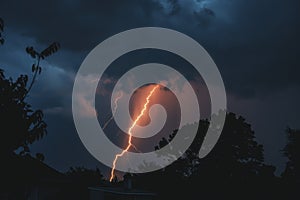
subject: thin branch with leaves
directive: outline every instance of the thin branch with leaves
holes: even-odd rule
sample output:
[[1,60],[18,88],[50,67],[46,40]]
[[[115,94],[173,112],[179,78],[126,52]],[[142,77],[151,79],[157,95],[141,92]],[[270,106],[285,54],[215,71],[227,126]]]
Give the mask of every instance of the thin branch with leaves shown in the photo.
[[45,49],[40,53],[37,52],[32,46],[26,48],[26,52],[33,58],[37,60],[36,64],[33,64],[32,67],[32,71],[34,74],[31,82],[23,99],[25,99],[32,88],[32,87],[35,82],[36,78],[38,74],[41,74],[42,68],[40,65],[40,61],[53,54],[58,51],[59,47],[60,49],[60,44],[56,42],[54,42]]

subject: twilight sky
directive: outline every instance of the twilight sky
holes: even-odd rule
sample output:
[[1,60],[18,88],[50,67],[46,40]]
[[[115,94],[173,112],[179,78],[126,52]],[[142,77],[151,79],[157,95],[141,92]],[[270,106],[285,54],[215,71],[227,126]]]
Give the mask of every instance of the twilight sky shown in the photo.
[[[49,133],[44,139],[32,145],[32,153],[41,152],[45,154],[45,162],[63,172],[72,166],[101,167],[107,170],[85,150],[77,135],[71,114],[71,96],[74,78],[81,63],[90,50],[108,37],[125,30],[145,26],[156,26],[174,29],[188,35],[200,43],[209,53],[217,65],[223,78],[227,93],[228,103],[228,110],[243,116],[252,126],[260,143],[264,145],[266,162],[277,166],[277,173],[281,172],[285,161],[280,151],[285,144],[285,136],[284,131],[287,126],[294,128],[300,128],[299,107],[300,97],[300,68],[298,59],[300,40],[300,1],[296,0],[180,0],[118,0],[86,1],[56,0],[47,2],[37,1],[18,1],[10,0],[0,2],[0,17],[5,21],[5,28],[4,32],[5,44],[0,47],[0,65],[5,71],[7,76],[15,78],[19,75],[25,73],[30,74],[32,60],[25,52],[26,46],[34,46],[37,50],[42,50],[55,40],[61,44],[59,52],[42,62],[43,71],[31,93],[29,99],[34,108],[39,108],[44,111]],[[154,61],[172,65],[185,72],[185,63],[164,52],[151,52],[139,51],[134,55],[128,54],[126,58],[122,58],[112,65],[123,67],[113,67],[107,74],[100,84],[105,84],[107,88],[122,74],[131,66]],[[186,71],[186,75],[190,80],[194,79],[193,74]],[[102,111],[107,115],[107,107],[101,106]]]

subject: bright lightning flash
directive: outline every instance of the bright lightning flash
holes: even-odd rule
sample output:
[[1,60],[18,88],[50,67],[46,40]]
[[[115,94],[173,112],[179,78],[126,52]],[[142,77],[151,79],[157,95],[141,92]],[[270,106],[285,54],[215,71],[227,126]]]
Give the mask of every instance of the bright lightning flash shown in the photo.
[[116,154],[115,158],[113,162],[113,166],[111,172],[110,182],[112,181],[115,175],[116,161],[117,163],[118,158],[123,156],[130,148],[130,147],[135,146],[132,143],[132,132],[131,132],[134,127],[135,127],[137,123],[144,114],[144,113],[147,109],[147,107],[150,101],[150,98],[158,87],[160,86],[158,85],[156,85],[150,92],[147,97],[146,100],[145,104],[144,104],[143,108],[140,113],[134,121],[132,125],[130,127],[128,131],[129,137],[128,144],[126,148],[119,154]]

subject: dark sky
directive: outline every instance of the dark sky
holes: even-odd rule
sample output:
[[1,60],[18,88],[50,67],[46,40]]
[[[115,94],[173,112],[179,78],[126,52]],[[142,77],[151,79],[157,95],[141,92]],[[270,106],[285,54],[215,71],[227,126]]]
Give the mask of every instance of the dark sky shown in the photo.
[[[5,43],[0,49],[0,66],[5,70],[7,75],[14,78],[23,73],[29,74],[31,70],[32,59],[25,53],[25,47],[31,45],[41,50],[54,41],[59,41],[62,47],[59,52],[42,62],[43,71],[32,91],[29,100],[35,108],[43,109],[48,127],[48,136],[32,146],[32,152],[43,152],[46,158],[45,162],[61,171],[65,171],[71,166],[84,166],[89,167],[102,166],[85,149],[78,138],[72,118],[71,107],[71,94],[75,75],[81,63],[90,50],[102,41],[112,35],[128,29],[146,26],[156,26],[170,28],[186,34],[198,41],[210,54],[219,68],[226,87],[228,102],[228,110],[244,116],[256,132],[257,140],[264,145],[266,162],[277,166],[279,173],[282,169],[285,161],[280,150],[285,144],[285,136],[284,132],[286,127],[300,128],[299,110],[300,94],[299,38],[300,32],[300,0],[294,0],[159,0],[105,0],[100,1],[58,0],[45,2],[39,1],[18,1],[10,0],[0,2],[0,17],[5,21],[5,29],[4,33]],[[146,58],[142,53],[138,59]]]

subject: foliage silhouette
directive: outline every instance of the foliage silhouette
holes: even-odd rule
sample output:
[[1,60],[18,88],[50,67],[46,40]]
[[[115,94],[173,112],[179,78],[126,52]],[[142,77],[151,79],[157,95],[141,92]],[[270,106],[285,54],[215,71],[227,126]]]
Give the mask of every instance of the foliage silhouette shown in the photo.
[[288,160],[286,164],[286,167],[282,175],[285,181],[287,181],[292,184],[297,184],[299,187],[300,183],[300,130],[292,129],[287,127],[286,131],[288,143],[287,144],[283,150],[283,154],[288,158]]
[[[26,102],[25,99],[35,81],[37,74],[41,72],[40,59],[43,59],[48,56],[57,51],[59,47],[59,43],[53,43],[43,51],[41,53],[37,53],[33,47],[27,47],[25,51],[33,57],[37,59],[37,65],[33,65],[32,72],[34,73],[33,78],[28,88],[27,89],[28,75],[20,75],[15,82],[10,78],[6,78],[4,74],[4,70],[0,68],[0,110],[1,132],[5,140],[1,140],[0,147],[0,153],[7,156],[13,154],[16,149],[22,148],[19,154],[23,155],[29,152],[29,145],[40,139],[47,134],[47,126],[43,119],[43,112],[40,110],[32,110],[31,105]],[[3,31],[4,23],[2,19],[0,19],[0,33]],[[1,44],[3,44],[3,38],[1,38]]]
[[[0,153],[2,160],[0,167],[1,186],[0,193],[0,199],[28,199],[34,185],[38,187],[42,185],[45,187],[45,185],[41,184],[41,181],[48,180],[64,181],[64,176],[52,168],[43,163],[44,155],[40,153],[37,153],[35,158],[29,154],[30,150],[29,149],[30,144],[43,138],[47,133],[47,125],[43,119],[43,112],[40,110],[33,110],[30,104],[26,102],[26,98],[32,86],[37,75],[41,73],[41,68],[38,61],[45,58],[58,50],[58,43],[54,43],[40,53],[35,55],[38,64],[34,65],[32,71],[34,74],[29,87],[27,87],[29,79],[27,75],[21,75],[15,80],[5,77],[4,70],[0,68],[0,128],[1,132]],[[0,32],[1,34],[4,28],[4,23],[2,19],[0,19]],[[37,52],[32,48],[28,48],[30,56],[33,51]],[[0,45],[2,45],[4,41],[0,34]],[[52,185],[54,182],[49,181],[46,184]]]
[[[254,132],[251,128],[250,124],[246,123],[244,118],[238,117],[233,113],[227,113],[223,131],[216,145],[210,153],[204,159],[199,159],[198,153],[209,125],[209,120],[202,120],[197,124],[193,124],[183,127],[187,132],[190,126],[199,126],[197,135],[190,148],[186,151],[182,157],[164,169],[154,172],[139,175],[135,177],[135,184],[146,189],[158,191],[160,199],[173,198],[188,198],[192,199],[205,198],[234,198],[235,195],[243,195],[243,193],[249,193],[246,197],[242,196],[244,198],[256,198],[265,195],[271,197],[273,193],[262,187],[265,184],[271,185],[277,181],[274,175],[275,167],[264,164],[263,146],[256,142]],[[175,130],[168,139],[163,138],[155,148],[158,149],[168,144],[176,135],[177,131]]]
[[1,140],[0,149],[1,147],[1,154],[7,155],[11,154],[16,150],[21,147],[22,149],[20,154],[24,154],[29,152],[29,145],[36,141],[40,139],[47,134],[47,126],[43,119],[43,112],[39,110],[32,111],[31,105],[24,101],[24,97],[28,92],[27,88],[28,76],[26,75],[21,75],[15,82],[10,78],[6,78],[2,69],[0,69],[0,108],[1,132],[5,138],[5,140]]
[[40,60],[43,59],[44,59],[49,56],[56,52],[57,52],[60,47],[60,44],[56,42],[54,42],[45,49],[40,53],[39,53],[31,46],[32,47],[27,47],[26,50],[27,54],[28,54],[34,59],[36,59],[36,63],[38,64],[33,64],[32,67],[32,71],[34,74],[31,82],[28,88],[26,93],[23,97],[24,100],[30,91],[32,87],[35,82],[37,75],[37,74],[41,74],[42,68],[40,65]]

